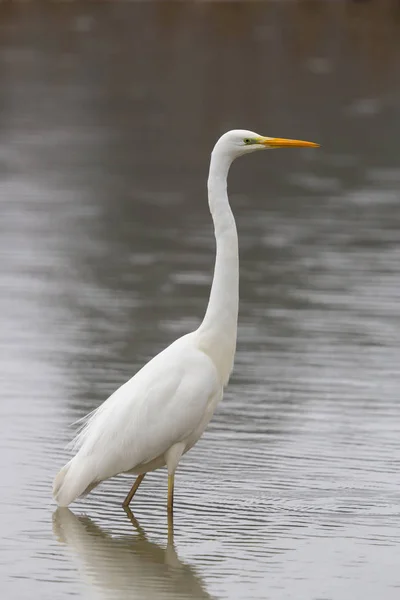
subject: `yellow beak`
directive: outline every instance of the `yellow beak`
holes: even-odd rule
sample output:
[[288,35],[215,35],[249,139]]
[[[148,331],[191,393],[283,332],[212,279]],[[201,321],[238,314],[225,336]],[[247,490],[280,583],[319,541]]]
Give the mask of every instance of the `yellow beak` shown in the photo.
[[258,143],[263,145],[267,147],[275,148],[290,147],[309,147],[316,148],[321,146],[317,143],[306,141],[289,139],[279,138],[264,137],[260,137]]

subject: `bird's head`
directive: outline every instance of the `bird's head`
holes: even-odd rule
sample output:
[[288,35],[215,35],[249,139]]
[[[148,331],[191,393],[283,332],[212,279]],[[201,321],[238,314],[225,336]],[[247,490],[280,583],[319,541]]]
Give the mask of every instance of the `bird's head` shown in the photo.
[[280,148],[303,147],[310,147],[315,148],[320,146],[317,143],[299,140],[288,139],[262,136],[252,131],[246,130],[230,130],[219,138],[213,151],[227,155],[233,160],[239,156],[259,150]]

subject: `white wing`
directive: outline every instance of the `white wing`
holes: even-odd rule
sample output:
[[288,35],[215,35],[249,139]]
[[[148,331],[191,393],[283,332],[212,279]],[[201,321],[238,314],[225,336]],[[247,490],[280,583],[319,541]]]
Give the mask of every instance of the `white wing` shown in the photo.
[[79,450],[75,459],[90,459],[93,480],[103,480],[116,474],[134,469],[138,465],[147,463],[165,453],[172,445],[188,438],[200,425],[204,418],[209,404],[221,391],[215,367],[210,358],[186,340],[181,338],[153,359],[130,380],[118,389],[89,419],[83,430],[77,437],[75,443]]

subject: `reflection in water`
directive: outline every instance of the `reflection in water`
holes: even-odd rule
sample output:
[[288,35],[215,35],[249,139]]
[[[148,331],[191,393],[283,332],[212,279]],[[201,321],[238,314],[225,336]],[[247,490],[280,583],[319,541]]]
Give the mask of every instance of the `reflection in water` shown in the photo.
[[67,508],[58,508],[53,515],[53,530],[58,540],[66,544],[77,554],[84,574],[84,578],[93,588],[98,590],[101,598],[118,599],[135,598],[144,600],[203,599],[211,599],[201,580],[192,567],[180,560],[174,547],[173,540],[169,540],[166,548],[148,540],[145,533],[130,511],[126,511],[136,531],[119,537],[114,537],[94,523],[89,517],[77,517]]

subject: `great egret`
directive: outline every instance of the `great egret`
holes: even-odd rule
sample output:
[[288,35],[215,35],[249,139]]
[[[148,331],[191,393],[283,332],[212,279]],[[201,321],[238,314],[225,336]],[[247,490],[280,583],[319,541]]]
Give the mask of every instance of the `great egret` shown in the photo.
[[216,252],[214,275],[206,314],[198,329],[179,338],[150,361],[84,420],[83,427],[71,444],[76,454],[59,472],[54,480],[53,495],[59,506],[67,506],[79,497],[87,494],[101,482],[120,473],[132,473],[138,476],[122,505],[128,506],[146,473],[167,465],[168,471],[168,514],[172,515],[175,471],[182,456],[199,440],[211,418],[227,384],[233,367],[237,334],[239,271],[237,230],[227,195],[227,177],[230,166],[236,157],[258,150],[285,147],[319,147],[316,143],[261,136],[248,130],[233,130],[222,135],[212,151],[208,182],[209,206],[215,228]]

